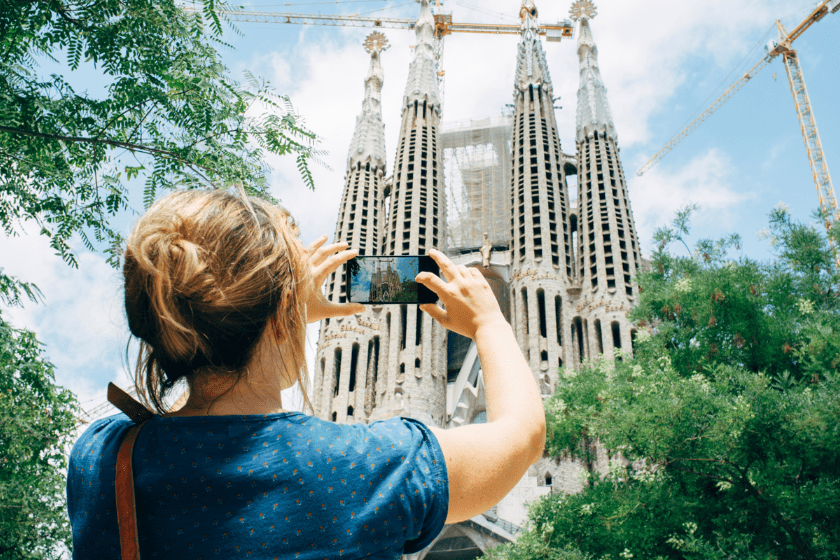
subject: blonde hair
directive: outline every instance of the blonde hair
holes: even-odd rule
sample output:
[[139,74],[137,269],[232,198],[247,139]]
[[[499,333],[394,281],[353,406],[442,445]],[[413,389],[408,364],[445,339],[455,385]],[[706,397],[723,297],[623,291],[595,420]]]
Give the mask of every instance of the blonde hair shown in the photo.
[[276,344],[286,344],[281,359],[287,376],[297,377],[306,407],[312,408],[307,394],[308,376],[304,350],[306,310],[301,288],[310,282],[308,258],[296,241],[297,228],[287,210],[252,197],[238,196],[222,190],[175,191],[157,202],[137,222],[127,243],[123,271],[125,282],[125,306],[130,332],[141,341],[134,384],[141,399],[160,413],[166,413],[165,398],[176,382],[185,377],[192,382],[204,374],[229,373],[241,379],[266,328],[272,328]]

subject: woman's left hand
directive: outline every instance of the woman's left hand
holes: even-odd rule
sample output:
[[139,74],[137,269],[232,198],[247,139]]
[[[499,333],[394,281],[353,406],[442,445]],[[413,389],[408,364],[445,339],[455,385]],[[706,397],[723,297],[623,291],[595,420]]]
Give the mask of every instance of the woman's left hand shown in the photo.
[[337,243],[325,246],[328,236],[324,235],[307,248],[310,258],[311,270],[313,286],[307,300],[307,319],[310,324],[327,318],[346,316],[363,312],[365,308],[362,304],[354,303],[339,304],[329,301],[324,294],[322,288],[328,276],[349,260],[357,256],[358,252],[354,250],[347,250],[348,243]]

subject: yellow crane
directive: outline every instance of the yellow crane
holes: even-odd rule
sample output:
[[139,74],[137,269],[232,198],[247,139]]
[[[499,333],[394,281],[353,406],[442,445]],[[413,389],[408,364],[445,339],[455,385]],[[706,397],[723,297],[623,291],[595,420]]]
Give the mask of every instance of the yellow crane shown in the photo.
[[[785,66],[791,89],[820,203],[820,207],[825,217],[825,230],[830,231],[833,222],[840,219],[840,215],[833,187],[798,56],[792,45],[807,29],[830,13],[836,13],[840,8],[840,0],[823,0],[799,25],[789,33],[779,21],[775,22],[780,37],[778,41],[773,41],[765,47],[767,55],[732,85],[707,109],[676,136],[637,172],[637,176],[641,176],[652,167],[694,130],[777,56],[781,56]],[[840,259],[834,241],[830,238],[835,257],[836,266],[840,269]]]
[[[365,17],[350,15],[310,14],[234,10],[217,10],[218,14],[231,21],[284,24],[386,28],[414,30],[416,20],[397,18]],[[445,73],[442,69],[444,37],[453,33],[477,33],[507,35],[520,34],[520,24],[492,24],[462,23],[453,21],[452,15],[442,13],[440,1],[436,0],[435,21],[435,56],[438,67],[438,75],[442,79]],[[564,38],[572,38],[574,28],[570,20],[566,20],[555,24],[541,24],[539,33],[549,42],[559,42]],[[184,8],[189,11],[197,11],[191,8]]]

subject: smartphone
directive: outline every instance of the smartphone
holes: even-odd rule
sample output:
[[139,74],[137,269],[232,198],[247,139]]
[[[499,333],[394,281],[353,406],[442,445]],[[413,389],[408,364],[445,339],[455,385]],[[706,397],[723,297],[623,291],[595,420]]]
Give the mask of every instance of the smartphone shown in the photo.
[[417,304],[434,303],[439,299],[434,292],[414,280],[420,272],[431,272],[439,276],[439,266],[430,256],[366,256],[353,259],[347,262],[346,292],[349,296],[348,301],[352,303],[373,304]]

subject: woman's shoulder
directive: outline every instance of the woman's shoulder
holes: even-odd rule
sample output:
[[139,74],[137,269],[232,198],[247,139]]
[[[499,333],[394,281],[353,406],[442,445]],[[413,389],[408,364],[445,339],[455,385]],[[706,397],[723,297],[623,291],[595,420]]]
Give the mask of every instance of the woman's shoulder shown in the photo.
[[85,429],[74,445],[70,456],[71,468],[74,461],[78,461],[85,456],[91,456],[98,457],[102,455],[103,449],[118,445],[124,433],[134,424],[125,414],[120,413],[115,415],[97,420]]

